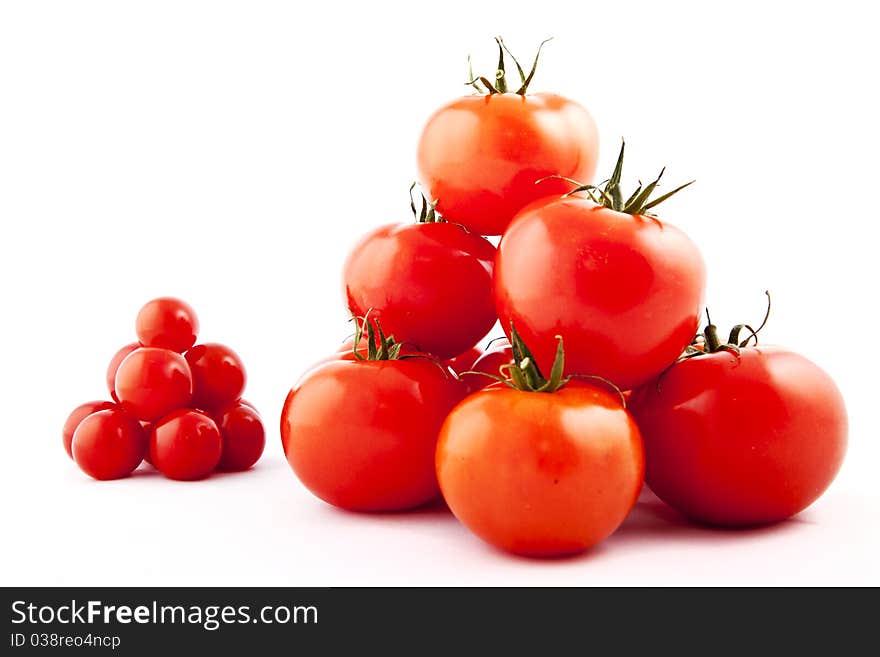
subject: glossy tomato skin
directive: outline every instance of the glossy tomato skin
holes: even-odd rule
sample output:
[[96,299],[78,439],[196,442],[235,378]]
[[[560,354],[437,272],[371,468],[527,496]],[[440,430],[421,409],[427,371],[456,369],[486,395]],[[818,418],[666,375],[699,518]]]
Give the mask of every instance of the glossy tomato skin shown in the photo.
[[222,438],[218,427],[214,420],[206,414],[192,409],[180,409],[163,418],[153,426],[150,438],[150,459],[154,466],[168,478],[180,480],[195,480],[203,478],[213,472],[220,460],[222,452]]
[[217,467],[221,470],[232,471],[239,471],[248,469],[258,461],[263,452],[265,444],[265,430],[259,413],[247,402],[241,401],[224,410],[214,417],[222,437],[222,454]]
[[739,356],[722,351],[676,363],[660,380],[633,391],[629,405],[643,432],[647,461],[646,482],[658,497],[692,519],[709,524],[736,526],[770,523],[786,519],[812,504],[832,482],[843,460],[847,441],[847,418],[843,399],[831,378],[815,364],[797,354],[774,346],[744,348]]
[[118,350],[109,363],[106,373],[106,378],[107,386],[112,398],[118,403],[115,390],[115,379],[119,366],[126,356],[141,346],[140,343],[135,342],[124,346]]
[[196,341],[199,328],[199,323],[194,309],[184,301],[171,297],[161,297],[150,301],[141,308],[136,319],[136,330],[140,343],[145,346],[169,349],[181,353],[190,348]]
[[246,385],[246,372],[242,360],[231,348],[218,343],[197,344],[185,353],[185,357],[192,371],[194,384],[193,404],[199,408],[210,409],[218,409],[229,405],[240,399]]
[[188,405],[191,400],[193,388],[193,380],[189,365],[182,355],[172,350],[144,347],[133,351],[123,359],[118,368],[114,385],[116,394],[122,407],[140,420],[147,422],[152,422],[175,410]]
[[564,194],[572,187],[562,180],[548,180],[536,186],[535,181],[553,175],[561,175],[586,183],[593,181],[598,153],[598,134],[595,123],[584,107],[559,95],[542,93],[524,95],[506,93],[483,96],[475,95],[462,97],[442,107],[428,120],[418,143],[417,160],[420,182],[430,198],[438,202],[437,209],[447,220],[458,223],[481,235],[501,235],[515,214],[532,201],[543,196]]
[[297,476],[314,495],[333,505],[353,511],[394,511],[416,507],[436,497],[438,491],[434,467],[434,453],[439,429],[447,413],[462,397],[460,385],[433,363],[421,358],[390,361],[332,361],[310,371],[288,395],[281,417],[281,433],[287,459]]
[[496,249],[490,242],[453,224],[440,222],[390,225],[381,227],[368,234],[354,248],[344,264],[343,283],[347,306],[353,315],[363,317],[369,311],[371,319],[379,321],[385,333],[441,359],[453,357],[468,349],[487,333],[496,320],[492,294],[492,273]]
[[103,410],[109,410],[117,408],[117,404],[107,401],[99,400],[84,403],[75,408],[69,415],[64,424],[62,432],[62,439],[65,450],[70,457],[73,458],[71,445],[74,433],[77,427],[85,418],[94,413]]
[[476,361],[482,356],[483,350],[476,346],[474,346],[462,353],[445,361],[445,364],[458,374],[471,369]]
[[436,456],[437,477],[446,502],[459,520],[482,539],[503,550],[527,556],[554,556],[578,553],[597,544],[618,528],[635,503],[643,481],[644,455],[638,428],[616,395],[586,384],[571,382],[555,393],[521,392],[498,383],[468,397],[452,411],[441,429]]
[[[501,376],[501,366],[514,362],[512,348],[508,339],[501,339],[494,342],[473,364],[470,368],[472,372],[480,372],[497,376]],[[470,394],[496,383],[492,378],[478,374],[466,374],[461,377]]]
[[135,470],[142,461],[147,439],[139,422],[132,415],[117,407],[92,413],[80,422],[73,435],[72,448],[73,457],[79,467],[88,475],[99,480],[110,480],[125,477]]
[[584,198],[569,197],[528,209],[515,219],[499,245],[495,274],[495,301],[502,327],[509,333],[511,320],[543,371],[550,372],[560,334],[565,340],[566,372],[603,376],[625,391],[655,377],[681,354],[696,333],[705,287],[705,265],[697,248],[682,231],[655,218],[628,215],[599,206]]

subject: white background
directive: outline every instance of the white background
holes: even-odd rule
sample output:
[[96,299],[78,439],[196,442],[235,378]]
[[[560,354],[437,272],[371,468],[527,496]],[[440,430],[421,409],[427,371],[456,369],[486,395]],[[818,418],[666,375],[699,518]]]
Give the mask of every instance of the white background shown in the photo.
[[[876,20],[868,3],[632,3],[399,3],[174,2],[3,2],[0,6],[0,257],[2,375],[0,379],[0,584],[352,585],[369,584],[880,584],[877,389],[877,179]],[[818,503],[791,521],[760,530],[722,531],[685,525],[658,502],[646,497],[616,536],[579,558],[544,562],[507,557],[480,543],[442,509],[378,516],[339,513],[308,494],[289,470],[279,446],[277,419],[286,391],[304,367],[333,350],[348,332],[338,276],[351,241],[378,223],[410,220],[405,189],[414,176],[414,143],[431,110],[465,92],[466,54],[473,53],[478,71],[494,70],[496,32],[526,61],[542,38],[553,35],[531,89],[553,90],[581,101],[595,115],[603,140],[600,171],[609,171],[621,136],[627,136],[631,181],[668,165],[666,186],[695,177],[698,183],[662,207],[662,217],[684,228],[701,247],[710,269],[709,300],[717,324],[760,320],[768,287],[776,305],[764,339],[802,352],[832,373],[845,395],[851,418],[850,450],[840,477]],[[68,411],[84,400],[105,397],[103,370],[117,347],[132,340],[134,316],[143,301],[167,293],[187,299],[200,314],[203,339],[227,342],[242,355],[250,372],[247,397],[260,408],[268,424],[267,454],[253,471],[194,483],[175,483],[147,470],[117,482],[98,483],[81,474],[61,448],[60,429]]]

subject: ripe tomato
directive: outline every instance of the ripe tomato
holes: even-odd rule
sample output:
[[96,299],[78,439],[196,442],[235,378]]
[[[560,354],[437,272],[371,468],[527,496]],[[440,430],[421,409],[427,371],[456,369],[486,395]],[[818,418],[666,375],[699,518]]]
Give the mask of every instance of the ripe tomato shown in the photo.
[[136,321],[136,331],[140,342],[143,346],[163,348],[168,349],[181,353],[187,350],[195,343],[199,327],[198,319],[192,307],[184,301],[170,297],[161,297],[153,300],[144,305],[138,313]]
[[[567,349],[568,372],[601,376],[627,390],[654,377],[680,355],[696,333],[705,286],[705,266],[698,250],[683,232],[646,214],[656,201],[606,207],[581,196],[569,196],[528,209],[518,216],[500,242],[495,271],[495,303],[503,327],[509,334],[511,322],[531,347],[542,369],[550,368],[556,348],[556,336],[563,335]],[[622,148],[615,174],[602,193],[609,199],[620,199],[619,176],[623,154]],[[645,191],[653,191],[654,181]]]
[[483,350],[476,346],[474,346],[457,356],[447,359],[444,364],[458,374],[472,369],[475,362],[483,355]]
[[496,249],[491,243],[457,225],[441,222],[383,226],[366,235],[355,247],[346,260],[343,273],[344,291],[348,307],[354,316],[369,316],[380,321],[383,329],[400,343],[409,343],[416,349],[430,353],[441,359],[453,357],[468,349],[487,333],[496,320],[492,296],[492,272]]
[[445,500],[458,519],[482,539],[495,546],[514,553],[532,556],[552,556],[581,552],[606,538],[620,525],[635,503],[643,481],[644,456],[638,427],[623,406],[618,395],[579,381],[560,379],[562,362],[547,381],[529,359],[519,358],[517,379],[530,386],[498,383],[467,397],[451,412],[441,428],[436,455],[437,476]]
[[[514,362],[511,344],[506,338],[495,341],[473,364],[470,368],[470,372],[479,372],[497,377],[502,376],[501,367]],[[481,374],[468,373],[462,375],[462,379],[467,387],[469,393],[485,388],[493,383],[493,378]]]
[[248,403],[243,400],[221,412],[214,418],[221,433],[222,441],[222,454],[217,467],[222,470],[234,471],[245,470],[255,464],[262,454],[265,444],[265,432],[259,413]]
[[281,435],[287,459],[297,476],[312,493],[330,504],[355,511],[393,511],[419,506],[435,497],[438,491],[434,467],[434,452],[439,428],[449,410],[460,400],[462,394],[458,383],[434,363],[424,358],[409,358],[401,360],[331,361],[307,373],[288,395],[281,415]]
[[658,380],[633,391],[629,406],[642,429],[647,459],[646,482],[660,499],[696,521],[721,525],[751,525],[779,521],[796,514],[814,502],[832,482],[842,462],[847,443],[847,419],[843,399],[831,378],[806,358],[778,347],[760,346],[740,349],[738,354],[723,350],[683,360],[673,366]]
[[129,475],[142,461],[147,439],[138,420],[120,408],[116,408],[98,411],[89,415],[79,423],[73,435],[72,444],[73,457],[79,467],[87,474],[95,479],[104,480],[118,479]]
[[112,358],[108,366],[106,374],[106,382],[112,398],[117,402],[120,400],[116,397],[115,386],[115,381],[116,373],[122,361],[127,355],[141,346],[140,343],[131,343],[120,348]]
[[246,375],[243,363],[237,354],[227,346],[217,343],[198,344],[185,353],[185,357],[192,371],[194,384],[193,405],[205,409],[219,409],[225,407],[239,400],[246,386]]
[[562,96],[548,93],[527,94],[528,84],[524,79],[517,93],[507,93],[502,78],[492,86],[487,95],[472,95],[457,99],[438,109],[429,119],[422,132],[417,149],[418,176],[429,197],[437,202],[437,209],[450,221],[458,223],[481,235],[501,235],[517,212],[533,200],[549,194],[563,194],[568,188],[562,180],[550,180],[536,186],[535,182],[553,174],[586,181],[593,180],[598,154],[598,134],[594,120],[583,106]]
[[103,410],[111,410],[117,408],[117,405],[111,402],[98,400],[84,403],[74,409],[69,415],[64,424],[62,434],[63,443],[65,450],[70,457],[73,458],[71,445],[74,433],[79,424],[87,417],[96,412]]
[[203,478],[212,472],[220,461],[222,450],[222,439],[219,429],[213,419],[202,412],[190,409],[180,409],[163,418],[154,425],[150,439],[150,459],[157,469],[169,478],[180,480],[194,480]]
[[148,347],[144,347],[133,351],[123,359],[116,374],[115,391],[122,407],[140,420],[150,422],[158,419],[174,410],[186,406],[190,403],[193,389],[193,378],[189,366],[183,356],[172,350]]

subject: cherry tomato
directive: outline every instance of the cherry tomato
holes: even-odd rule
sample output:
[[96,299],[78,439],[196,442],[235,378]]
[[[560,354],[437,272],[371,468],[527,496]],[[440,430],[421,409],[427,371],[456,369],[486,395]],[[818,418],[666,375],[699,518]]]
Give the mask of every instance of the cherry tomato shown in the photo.
[[72,444],[73,457],[79,467],[87,474],[95,479],[104,480],[118,479],[127,476],[138,467],[142,460],[147,439],[138,420],[120,408],[116,408],[98,411],[89,415],[79,423],[73,435]]
[[120,364],[115,378],[115,391],[122,407],[140,420],[150,422],[158,419],[174,410],[186,406],[190,403],[193,389],[193,378],[189,366],[183,356],[171,350],[148,347],[133,350]]
[[120,400],[116,397],[115,386],[115,379],[119,366],[127,355],[141,346],[140,343],[131,343],[120,348],[112,358],[108,366],[106,374],[106,382],[112,398],[117,402]]
[[234,471],[245,470],[255,464],[262,454],[265,444],[265,431],[259,414],[249,403],[242,401],[226,409],[216,416],[216,423],[221,433],[222,439],[222,455],[217,467],[222,470]]
[[368,316],[380,322],[386,334],[442,359],[453,357],[467,350],[489,331],[496,320],[491,284],[495,249],[491,243],[457,225],[441,222],[382,226],[366,235],[348,256],[343,272],[344,292],[349,310],[356,316]]
[[446,360],[445,364],[458,374],[473,368],[474,364],[483,354],[483,350],[476,345],[456,356]]
[[461,399],[461,390],[457,382],[433,363],[421,357],[402,360],[332,361],[308,372],[287,397],[281,417],[281,435],[287,458],[296,475],[311,492],[328,503],[347,509],[361,511],[393,511],[418,506],[434,498],[438,492],[434,466],[434,452],[439,428],[448,412]]
[[78,425],[88,416],[98,411],[116,409],[117,405],[111,402],[98,400],[84,403],[75,408],[69,415],[64,424],[62,433],[63,445],[69,457],[73,458],[71,445],[74,433]]
[[847,444],[847,418],[843,400],[831,377],[806,358],[778,347],[763,346],[740,349],[738,354],[724,350],[684,360],[671,367],[661,378],[634,391],[629,405],[643,432],[647,462],[646,480],[651,489],[665,502],[696,521],[721,525],[752,525],[779,521],[796,514],[814,502],[832,482],[842,462]]
[[149,439],[152,433],[152,424],[150,423],[141,421],[140,423],[145,435],[148,438],[145,442],[145,449],[143,457],[144,462],[154,467],[150,454]]
[[222,440],[219,428],[213,419],[202,412],[190,409],[180,409],[163,418],[154,425],[150,439],[150,455],[153,463],[157,469],[169,478],[180,480],[194,480],[203,478],[212,472],[219,463],[222,452]]
[[136,319],[136,330],[140,343],[144,346],[168,349],[181,353],[187,350],[195,343],[199,327],[199,323],[195,312],[191,306],[182,300],[170,297],[162,297],[150,301],[141,308]]
[[[625,390],[652,379],[679,356],[695,335],[705,287],[705,267],[698,249],[682,231],[652,216],[628,214],[646,208],[647,202],[623,212],[599,205],[588,198],[574,195],[527,209],[516,218],[500,242],[495,271],[495,301],[502,326],[509,335],[511,322],[534,353],[541,370],[549,370],[555,354],[557,335],[565,337],[567,372],[602,376]],[[616,174],[622,166],[622,148]]]
[[244,365],[238,355],[227,346],[217,343],[205,343],[193,347],[185,355],[193,374],[194,386],[193,402],[196,407],[207,409],[221,409],[239,400],[246,386],[246,375]]
[[532,201],[543,196],[562,194],[570,189],[563,180],[551,179],[536,185],[536,181],[556,174],[587,182],[593,180],[598,154],[598,135],[595,123],[585,108],[575,102],[555,94],[493,93],[485,96],[473,95],[459,98],[438,109],[428,120],[418,143],[417,160],[420,181],[431,199],[437,201],[437,210],[449,221],[456,222],[481,235],[501,235],[515,214]]
[[451,412],[441,428],[436,457],[437,476],[444,497],[455,516],[480,538],[503,550],[527,556],[550,556],[578,553],[600,542],[618,528],[635,503],[643,481],[644,455],[638,428],[616,394],[574,380],[552,393],[513,390],[499,383],[467,397]]

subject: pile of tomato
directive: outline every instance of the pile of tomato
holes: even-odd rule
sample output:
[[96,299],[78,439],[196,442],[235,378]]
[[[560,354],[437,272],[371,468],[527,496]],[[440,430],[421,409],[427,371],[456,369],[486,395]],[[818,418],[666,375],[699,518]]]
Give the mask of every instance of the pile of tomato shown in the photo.
[[[356,511],[397,511],[425,504],[442,495],[454,515],[475,534],[497,547],[524,555],[560,555],[586,550],[617,530],[634,505],[644,482],[667,503],[695,522],[740,526],[780,521],[806,508],[828,487],[841,465],[848,438],[843,398],[828,375],[804,357],[785,349],[757,344],[761,326],[737,325],[724,340],[711,322],[699,331],[707,277],[700,251],[684,232],[657,214],[656,207],[687,184],[661,194],[661,175],[625,190],[622,145],[616,167],[602,184],[593,184],[598,152],[598,130],[586,108],[557,94],[528,92],[539,57],[526,72],[498,38],[499,62],[495,74],[468,80],[475,92],[439,108],[427,122],[417,147],[418,176],[424,195],[414,223],[382,226],[365,235],[349,255],[343,270],[345,301],[357,325],[353,340],[306,372],[288,394],[281,417],[282,444],[293,471],[313,493],[330,504]],[[483,352],[477,346],[498,320],[507,337]],[[518,75],[512,80],[504,65],[512,58]],[[497,248],[487,237],[500,236]]]
[[78,406],[69,416],[63,428],[63,443],[67,452],[85,473],[99,480],[118,479],[129,475],[145,460],[167,477],[180,480],[201,479],[218,469],[232,471],[248,469],[261,457],[266,440],[259,412],[242,397],[247,380],[244,365],[236,353],[227,346],[216,343],[196,344],[199,323],[193,307],[178,299],[165,297],[152,300],[142,307],[136,318],[137,341],[123,347],[112,357],[105,380],[113,401],[91,401]]

